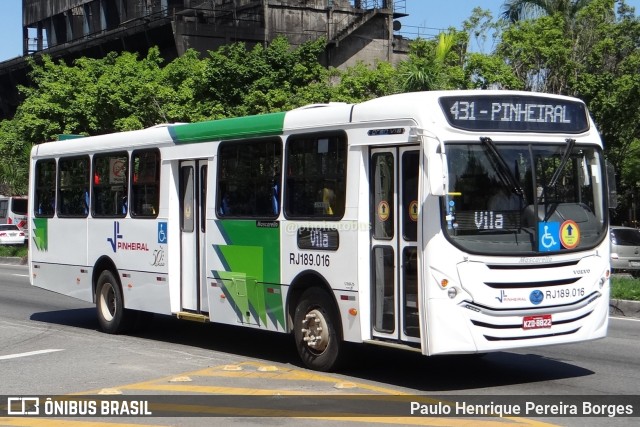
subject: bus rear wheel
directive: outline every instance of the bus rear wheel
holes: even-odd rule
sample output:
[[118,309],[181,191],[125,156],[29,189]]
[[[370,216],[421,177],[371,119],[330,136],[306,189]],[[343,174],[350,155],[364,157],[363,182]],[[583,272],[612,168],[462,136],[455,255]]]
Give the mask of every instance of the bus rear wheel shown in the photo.
[[96,291],[96,304],[98,320],[101,330],[110,334],[116,334],[124,332],[130,327],[131,321],[132,313],[124,308],[124,301],[119,281],[110,270],[105,270],[100,275],[97,282]]
[[337,368],[341,359],[343,345],[337,329],[338,319],[334,303],[327,293],[317,288],[313,288],[304,292],[296,308],[294,316],[294,337],[299,355],[306,366],[312,369],[322,371],[329,371]]

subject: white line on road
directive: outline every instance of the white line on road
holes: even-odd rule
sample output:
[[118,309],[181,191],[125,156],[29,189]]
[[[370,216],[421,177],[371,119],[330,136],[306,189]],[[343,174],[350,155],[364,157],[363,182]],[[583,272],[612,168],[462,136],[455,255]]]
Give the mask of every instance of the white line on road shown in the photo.
[[63,349],[44,349],[46,350],[41,350],[10,355],[0,356],[0,360],[4,360],[17,358],[30,356],[35,355],[50,353],[54,352],[63,351]]
[[622,317],[610,316],[610,320],[624,320],[631,321],[640,322],[640,319],[638,318]]

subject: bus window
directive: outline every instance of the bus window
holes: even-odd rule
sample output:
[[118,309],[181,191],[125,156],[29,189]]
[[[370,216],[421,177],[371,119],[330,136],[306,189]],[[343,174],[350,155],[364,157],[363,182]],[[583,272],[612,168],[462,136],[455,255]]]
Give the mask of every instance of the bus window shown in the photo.
[[206,231],[206,207],[207,197],[206,199],[207,191],[207,173],[208,169],[206,165],[202,165],[200,168],[200,179],[201,183],[200,188],[200,223],[201,231],[204,232]]
[[126,152],[117,152],[119,153],[97,154],[93,157],[93,182],[92,215],[96,217],[124,217],[127,212],[127,190],[128,156]]
[[393,239],[395,230],[394,226],[395,222],[394,208],[395,204],[395,183],[394,157],[392,153],[386,152],[382,153],[377,153],[372,156],[372,167],[373,173],[372,188],[372,196],[373,205],[371,211],[372,214],[380,209],[387,211],[385,218],[377,214],[373,215],[373,235],[375,239],[384,240],[389,240]]
[[0,219],[4,219],[3,223],[7,221],[6,220],[8,213],[9,199],[2,199],[4,200],[0,200]]
[[404,240],[413,242],[417,241],[417,220],[418,198],[419,153],[419,151],[407,151],[402,154],[402,195],[403,215],[402,219],[403,223],[403,236]]
[[153,218],[157,217],[159,206],[160,164],[160,154],[156,148],[151,150],[138,150],[133,152],[132,159],[132,188],[131,216],[139,218]]
[[279,191],[281,178],[282,146],[280,140],[263,140],[259,141],[226,142],[221,144],[219,151],[218,180],[216,210],[218,217],[237,218],[276,218],[279,214]]
[[56,163],[54,159],[38,160],[35,165],[35,190],[34,195],[35,217],[53,217],[55,208],[55,193],[56,171]]
[[346,135],[341,133],[330,135],[296,135],[289,138],[287,151],[286,212],[288,218],[322,218],[338,220],[344,216],[346,189]]
[[25,197],[11,197],[11,203],[10,210],[13,214],[26,216],[28,211],[28,199]]
[[65,158],[59,159],[59,201],[57,207],[59,216],[64,217],[87,217],[89,208],[89,156]]

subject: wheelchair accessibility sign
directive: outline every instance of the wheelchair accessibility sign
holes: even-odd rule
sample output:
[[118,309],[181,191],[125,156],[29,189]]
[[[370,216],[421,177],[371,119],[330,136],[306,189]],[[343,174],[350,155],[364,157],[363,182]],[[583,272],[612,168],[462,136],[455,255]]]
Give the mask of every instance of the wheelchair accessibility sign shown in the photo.
[[158,243],[161,244],[166,244],[167,242],[167,222],[159,222],[158,225]]
[[560,222],[538,222],[538,250],[541,252],[558,251],[561,249],[560,244],[559,232],[560,232]]

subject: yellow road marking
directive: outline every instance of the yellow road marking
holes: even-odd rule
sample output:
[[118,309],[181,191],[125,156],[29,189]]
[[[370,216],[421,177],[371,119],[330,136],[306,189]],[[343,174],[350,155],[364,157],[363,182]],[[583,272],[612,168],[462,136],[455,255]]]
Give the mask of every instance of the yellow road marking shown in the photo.
[[[509,427],[518,426],[547,427],[556,425],[537,421],[532,419],[516,417],[488,418],[423,417],[425,416],[408,417],[374,416],[364,414],[350,414],[346,417],[344,413],[320,412],[311,414],[307,411],[285,410],[279,409],[171,404],[151,404],[149,409],[170,412],[197,414],[204,416],[223,416],[286,417],[314,420],[399,425],[446,426],[460,427],[481,426]],[[176,375],[166,377],[120,386],[116,389],[134,391],[140,390],[183,393],[214,394],[248,396],[318,396],[354,398],[363,397],[374,404],[380,400],[406,400],[408,396],[412,396],[412,400],[427,403],[435,403],[440,400],[426,396],[419,396],[394,389],[363,383],[352,383],[355,387],[352,392],[346,393],[342,390],[333,389],[323,392],[294,391],[283,389],[273,389],[176,384]],[[242,378],[289,381],[302,381],[337,384],[343,382],[342,378],[311,372],[307,372],[295,369],[279,367],[276,371],[259,369],[265,364],[253,362],[235,364],[243,369],[229,371],[227,365],[215,366],[179,374],[183,378],[189,378],[195,381],[200,377]],[[80,427],[84,425],[89,427],[112,426],[129,426],[129,424],[95,423],[80,424],[74,422],[68,427]],[[60,425],[51,420],[52,424],[7,424],[16,426],[30,425],[46,427]],[[78,395],[96,394],[95,390],[73,394]],[[255,370],[244,369],[252,366]]]
[[[142,384],[129,385],[120,387],[121,390],[137,390],[160,391],[167,391],[189,393],[216,394],[251,396],[296,395],[324,395],[328,393],[308,392],[273,389],[262,389],[235,387],[213,386],[182,385],[174,384],[166,384],[140,383]],[[335,395],[343,395],[336,391]]]
[[334,418],[332,417],[316,418],[321,420],[344,421],[349,421],[363,423],[394,424],[405,425],[433,426],[470,427],[478,426],[487,427],[520,427],[527,425],[537,427],[556,427],[555,425],[543,423],[523,423],[514,420],[506,421],[493,421],[478,419],[439,418],[389,417],[372,417],[355,417],[346,419],[338,417]]
[[[257,370],[261,365],[253,362],[240,363],[241,366],[256,366],[256,371],[241,370],[237,371],[229,371],[223,370],[226,365],[217,367],[211,367],[195,371],[180,374],[179,377],[211,377],[244,378],[275,379],[290,381],[295,380],[299,381],[322,382],[335,384],[342,382],[340,378],[290,369],[281,369],[275,372],[262,372]],[[273,389],[269,390],[265,389],[244,388],[213,386],[188,385],[169,383],[177,376],[171,376],[117,387],[118,390],[154,390],[192,392],[201,393],[237,394],[260,395],[275,395],[279,394],[286,395],[306,394],[311,395],[326,394],[316,391],[307,393],[298,391],[290,392],[283,390]],[[380,387],[362,383],[352,383],[359,389],[390,395],[410,395],[390,388]],[[94,390],[76,394],[96,394]],[[333,390],[330,394],[336,394]]]

